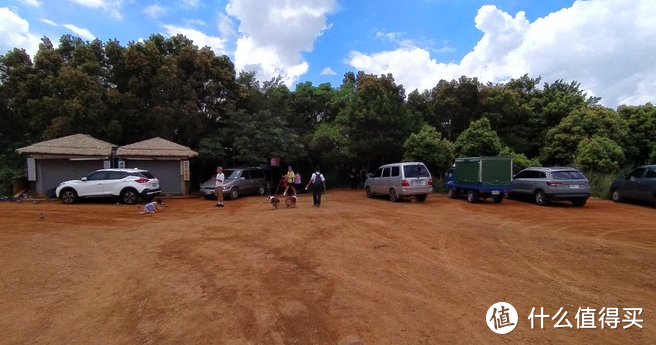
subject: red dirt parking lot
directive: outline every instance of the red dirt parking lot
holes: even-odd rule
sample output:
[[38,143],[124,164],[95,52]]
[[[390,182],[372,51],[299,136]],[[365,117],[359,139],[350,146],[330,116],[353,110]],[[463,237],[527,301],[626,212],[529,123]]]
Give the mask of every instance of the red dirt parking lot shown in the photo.
[[[362,191],[329,191],[321,208],[312,207],[311,195],[300,195],[296,209],[271,210],[264,197],[243,197],[216,209],[211,201],[200,199],[166,199],[167,208],[154,215],[140,215],[137,206],[92,202],[64,205],[56,201],[0,202],[0,344],[339,344],[655,344],[656,338],[656,208],[594,199],[581,209],[566,203],[545,207],[509,199],[500,204],[483,201],[474,205],[435,193],[425,202],[392,203],[385,199],[367,199]],[[503,301],[515,306],[519,316],[517,327],[506,335],[497,335],[488,328],[485,315],[492,304]],[[642,308],[640,327],[621,322],[616,329],[602,328],[598,320],[601,308],[619,308],[621,320],[625,320],[623,308]],[[595,329],[576,329],[578,307],[595,309]],[[531,329],[528,317],[533,307],[545,310],[544,328]],[[562,308],[573,328],[554,328],[553,316]]]

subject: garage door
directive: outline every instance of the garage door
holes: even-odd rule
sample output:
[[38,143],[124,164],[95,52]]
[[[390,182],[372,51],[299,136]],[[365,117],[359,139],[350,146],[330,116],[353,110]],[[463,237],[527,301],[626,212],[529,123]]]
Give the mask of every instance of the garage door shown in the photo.
[[166,161],[144,160],[126,160],[126,168],[138,168],[147,170],[156,177],[157,177],[160,182],[160,187],[163,193],[179,194],[183,193],[181,182],[180,165],[180,161]]
[[40,159],[42,160],[37,160],[38,176],[40,183],[37,183],[37,194],[44,195],[47,190],[57,186],[63,181],[79,179],[96,170],[104,168],[104,160],[82,160],[78,161],[57,159]]

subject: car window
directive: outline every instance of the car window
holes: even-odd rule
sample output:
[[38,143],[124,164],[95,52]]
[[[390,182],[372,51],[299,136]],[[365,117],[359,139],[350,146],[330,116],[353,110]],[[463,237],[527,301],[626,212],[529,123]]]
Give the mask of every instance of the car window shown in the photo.
[[107,179],[113,180],[117,180],[122,179],[127,176],[128,176],[128,173],[123,171],[110,171],[109,173],[108,171],[108,175]]
[[547,176],[546,172],[542,171],[540,171],[539,174],[538,178],[543,178],[541,179],[547,178]]
[[393,166],[391,170],[391,176],[393,177],[397,177],[399,176],[400,170],[399,166]]
[[241,173],[241,178],[248,179],[252,178],[251,177],[250,172],[250,170],[242,170]]
[[639,168],[637,169],[636,169],[627,176],[630,178],[632,177],[637,178],[642,178],[646,169],[644,168]]
[[251,178],[255,179],[256,178],[263,178],[264,176],[264,172],[258,169],[253,169],[255,170],[250,170]]
[[404,172],[404,176],[407,178],[426,177],[430,177],[430,174],[427,168],[422,164],[411,164],[409,165],[404,165],[403,168]]
[[579,171],[559,171],[555,172],[552,172],[552,177],[553,175],[554,180],[565,180],[582,179],[586,179],[584,175]]
[[151,179],[153,179],[156,177],[147,171],[141,171],[140,174],[144,177]]
[[656,178],[656,169],[652,169],[654,168],[648,170],[645,176],[645,178]]
[[87,180],[103,180],[107,179],[107,172],[105,171],[99,171],[92,173],[87,176]]
[[387,168],[384,168],[382,173],[382,177],[390,177],[390,173],[391,169],[389,167],[385,167]]
[[516,180],[518,178],[529,178],[530,174],[533,171],[527,171],[525,170],[520,172],[515,176]]
[[381,177],[382,175],[382,170],[383,170],[382,168],[378,168],[375,173],[374,176],[375,177]]

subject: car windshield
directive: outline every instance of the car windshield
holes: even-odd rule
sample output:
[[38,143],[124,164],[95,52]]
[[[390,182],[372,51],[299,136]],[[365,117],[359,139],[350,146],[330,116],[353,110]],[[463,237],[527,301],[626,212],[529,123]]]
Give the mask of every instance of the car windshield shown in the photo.
[[226,179],[231,178],[238,178],[240,174],[238,173],[241,171],[237,170],[224,170],[223,172],[225,176]]
[[405,177],[408,178],[425,177],[429,177],[430,175],[428,171],[424,165],[422,164],[416,164],[412,165],[405,165],[403,166],[404,172]]
[[561,171],[557,172],[552,172],[552,177],[553,175],[554,180],[569,180],[582,179],[586,179],[584,175],[579,171]]

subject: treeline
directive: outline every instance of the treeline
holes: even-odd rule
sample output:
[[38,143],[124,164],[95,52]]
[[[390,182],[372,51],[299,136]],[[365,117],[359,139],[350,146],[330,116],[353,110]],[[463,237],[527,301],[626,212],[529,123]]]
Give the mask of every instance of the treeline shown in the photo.
[[348,72],[340,85],[299,83],[293,92],[277,79],[259,81],[253,73],[237,73],[228,56],[216,56],[212,50],[194,46],[192,41],[180,35],[169,38],[154,34],[143,42],[131,42],[125,47],[115,40],[87,42],[66,34],[56,47],[45,37],[33,59],[23,50],[15,49],[0,57],[0,178],[5,189],[12,176],[23,174],[24,159],[15,154],[14,149],[33,143],[77,133],[85,133],[120,146],[157,136],[191,147],[200,153],[196,165],[264,163],[271,157],[281,157],[283,161],[309,167],[319,164],[335,175],[363,165],[375,168],[378,164],[406,159],[426,161],[438,175],[458,156],[505,154],[514,156],[519,168],[528,165],[574,165],[587,172],[613,173],[622,168],[656,160],[656,109],[649,103],[642,106],[622,106],[615,110],[600,106],[598,98],[588,97],[576,82],[541,83],[541,79],[528,76],[497,84],[484,84],[466,76],[450,81],[441,80],[430,90],[407,93],[391,76]]

